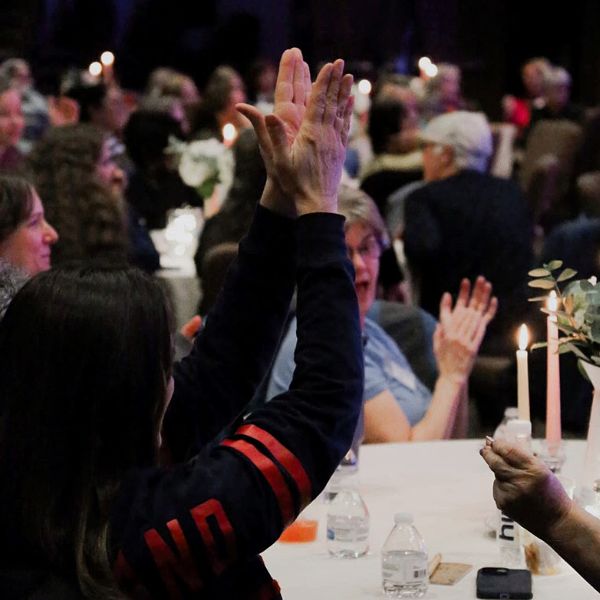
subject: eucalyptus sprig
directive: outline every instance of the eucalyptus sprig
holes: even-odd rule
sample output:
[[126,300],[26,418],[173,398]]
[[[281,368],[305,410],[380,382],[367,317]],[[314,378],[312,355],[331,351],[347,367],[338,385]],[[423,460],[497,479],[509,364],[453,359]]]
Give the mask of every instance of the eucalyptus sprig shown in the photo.
[[[533,278],[529,283],[530,287],[550,291],[555,290],[559,305],[563,308],[552,313],[556,315],[558,328],[564,335],[559,338],[559,353],[571,352],[579,359],[589,363],[600,365],[600,289],[595,278],[578,280],[573,280],[577,272],[570,268],[563,268],[563,262],[559,260],[553,260],[539,268],[534,269],[528,273]],[[529,300],[533,302],[545,302],[548,296],[537,296]],[[533,344],[532,349],[546,346],[546,343]],[[547,307],[541,307],[542,313],[551,314]]]

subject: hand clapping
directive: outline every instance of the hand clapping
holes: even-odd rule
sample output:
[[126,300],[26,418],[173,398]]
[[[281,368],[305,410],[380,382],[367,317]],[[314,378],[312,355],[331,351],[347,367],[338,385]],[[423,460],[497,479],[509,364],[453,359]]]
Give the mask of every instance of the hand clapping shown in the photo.
[[483,339],[488,324],[495,315],[497,308],[497,298],[491,297],[492,285],[483,277],[478,277],[471,293],[470,281],[463,279],[455,306],[452,309],[452,300],[449,293],[444,294],[440,303],[440,321],[434,335],[434,351],[441,377],[445,377],[461,385],[467,381],[480,345]]
[[344,63],[341,59],[325,65],[319,73],[315,83],[311,84],[308,66],[303,60],[300,50],[293,48],[284,52],[280,64],[276,87],[274,113],[265,117],[254,107],[243,104],[237,107],[252,123],[257,135],[267,171],[268,180],[261,203],[283,214],[305,214],[311,212],[337,212],[337,191],[340,180],[352,113],[353,99],[350,94],[353,78],[343,74]]

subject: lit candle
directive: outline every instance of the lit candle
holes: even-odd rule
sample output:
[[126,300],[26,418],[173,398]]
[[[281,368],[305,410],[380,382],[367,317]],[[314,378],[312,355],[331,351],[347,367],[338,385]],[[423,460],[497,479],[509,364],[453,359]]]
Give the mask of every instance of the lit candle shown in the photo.
[[371,93],[372,87],[372,86],[371,82],[367,79],[361,79],[358,83],[358,89],[360,93],[367,96]]
[[104,51],[101,55],[100,60],[102,67],[102,72],[105,83],[110,84],[113,82],[114,76],[113,68],[115,57],[113,53],[109,51]]
[[102,72],[102,66],[99,62],[95,61],[89,65],[88,70],[88,71],[91,76],[96,78],[100,76]]
[[232,146],[237,136],[237,131],[235,127],[232,123],[226,123],[223,127],[222,131],[222,135],[224,144],[228,148]]
[[530,421],[529,391],[528,372],[528,356],[527,347],[529,340],[529,333],[526,325],[522,324],[519,330],[518,342],[519,348],[516,353],[517,359],[518,393],[518,415],[520,420]]
[[552,454],[557,451],[561,441],[561,417],[560,394],[560,380],[558,342],[558,332],[556,312],[558,308],[558,302],[555,291],[551,291],[548,301],[547,307],[551,314],[547,317],[547,407],[546,430],[546,441],[548,445],[548,450]]

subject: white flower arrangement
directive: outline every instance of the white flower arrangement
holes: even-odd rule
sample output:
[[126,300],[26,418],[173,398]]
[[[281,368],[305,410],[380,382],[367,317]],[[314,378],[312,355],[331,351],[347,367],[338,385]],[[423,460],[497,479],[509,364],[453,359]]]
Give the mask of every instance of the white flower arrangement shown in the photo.
[[230,149],[216,139],[197,140],[189,142],[184,142],[174,137],[170,137],[168,146],[165,151],[168,154],[177,157],[179,173],[184,183],[194,188],[205,200],[212,196],[216,186],[220,184],[220,194],[222,199],[232,182],[234,162],[233,155]]

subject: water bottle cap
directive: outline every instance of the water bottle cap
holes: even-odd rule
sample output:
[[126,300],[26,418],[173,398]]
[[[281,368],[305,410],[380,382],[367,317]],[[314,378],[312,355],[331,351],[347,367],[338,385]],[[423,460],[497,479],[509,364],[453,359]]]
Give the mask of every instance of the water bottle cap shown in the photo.
[[506,425],[506,430],[507,438],[512,440],[516,440],[518,438],[528,437],[531,438],[532,430],[532,426],[530,421],[519,419],[515,419],[510,421]]
[[395,524],[405,523],[406,524],[412,524],[414,520],[412,514],[408,513],[396,513],[394,516],[394,520]]
[[517,419],[518,417],[518,408],[516,407],[507,407],[504,412],[504,416],[510,419]]

